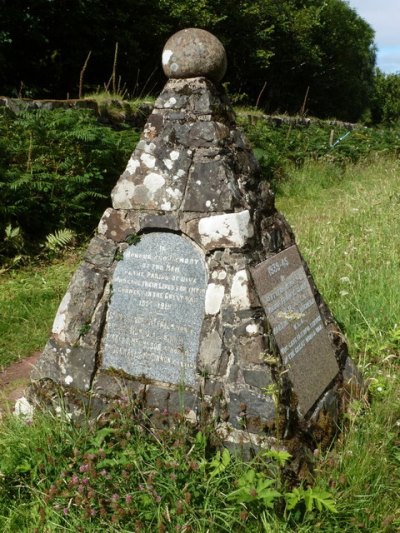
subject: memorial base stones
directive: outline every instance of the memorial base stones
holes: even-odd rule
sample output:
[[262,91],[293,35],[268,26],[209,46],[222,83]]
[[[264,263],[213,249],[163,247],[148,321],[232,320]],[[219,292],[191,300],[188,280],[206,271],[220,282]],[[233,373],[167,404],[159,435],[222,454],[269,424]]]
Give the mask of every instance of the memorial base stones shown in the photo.
[[[309,271],[296,246],[293,232],[274,204],[274,198],[247,143],[235,124],[234,115],[225,96],[205,75],[225,72],[225,56],[215,38],[205,38],[203,30],[194,36],[203,45],[201,57],[194,57],[193,66],[207,56],[207,66],[198,71],[189,64],[196,47],[183,54],[173,38],[162,56],[168,64],[165,70],[192,77],[170,79],[156,102],[138,144],[112,193],[112,206],[106,210],[85,255],[58,309],[50,339],[32,376],[31,398],[45,397],[54,387],[61,391],[74,418],[85,408],[94,417],[114,398],[126,396],[139,399],[144,409],[171,419],[179,412],[194,424],[209,424],[225,445],[248,451],[270,446],[286,447],[294,457],[294,469],[301,470],[301,461],[316,446],[330,442],[345,404],[349,378],[361,385],[361,380],[350,360],[344,338],[316,288]],[[216,53],[204,54],[204,47],[216,45]],[[184,32],[184,41],[192,42],[188,30]]]

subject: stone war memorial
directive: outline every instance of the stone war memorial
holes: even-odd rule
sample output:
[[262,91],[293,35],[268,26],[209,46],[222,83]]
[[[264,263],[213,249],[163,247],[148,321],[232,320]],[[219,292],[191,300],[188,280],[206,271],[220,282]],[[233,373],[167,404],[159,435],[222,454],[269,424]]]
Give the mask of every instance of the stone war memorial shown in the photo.
[[82,262],[73,277],[54,320],[51,336],[32,375],[30,401],[56,402],[61,390],[66,408],[77,418],[83,411],[96,418],[114,398],[130,396],[140,402],[155,424],[174,422],[174,414],[181,413],[194,424],[211,424],[221,444],[247,453],[265,447],[284,447],[294,456],[293,468],[298,470],[315,447],[330,444],[350,395],[362,389],[362,380],[350,358],[345,340],[317,289],[288,223],[275,207],[273,195],[245,138],[236,126],[233,110],[219,84],[227,68],[226,52],[217,38],[203,30],[190,28],[178,32],[168,40],[162,54],[162,64],[168,80],[147,121],[140,140],[112,192],[112,206],[105,211]]

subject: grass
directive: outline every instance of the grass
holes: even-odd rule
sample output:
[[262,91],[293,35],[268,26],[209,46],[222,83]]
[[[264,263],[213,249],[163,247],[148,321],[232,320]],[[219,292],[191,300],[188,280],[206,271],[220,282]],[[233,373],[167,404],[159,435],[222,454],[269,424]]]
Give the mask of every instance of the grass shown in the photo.
[[150,96],[143,98],[126,98],[121,94],[117,94],[106,91],[101,91],[86,95],[84,100],[94,100],[97,104],[99,109],[100,115],[104,117],[107,116],[118,122],[123,122],[132,118],[132,115],[143,115],[143,118],[146,118],[148,112],[147,108],[154,105],[155,99],[154,97]]
[[115,100],[122,102],[127,102],[133,105],[139,106],[143,104],[154,103],[156,97],[149,95],[142,97],[130,97],[126,99],[119,93],[114,93],[109,91],[103,90],[105,91],[98,91],[91,93],[86,94],[83,99],[94,100],[100,103],[109,102]]
[[[285,461],[285,454],[279,451],[249,465],[227,452],[208,452],[208,438],[201,432],[196,433],[180,420],[176,429],[160,431],[156,436],[147,428],[145,416],[136,405],[122,400],[112,407],[96,432],[92,426],[74,427],[62,418],[55,418],[38,414],[31,426],[12,416],[3,423],[0,445],[0,528],[3,533],[18,531],[82,531],[86,532],[179,531],[183,532],[218,531],[266,531],[263,524],[272,527],[271,531],[289,531],[286,526],[291,520],[292,510],[288,508],[284,518],[280,518],[272,511],[277,498],[289,498],[283,492],[278,465]],[[329,494],[308,489],[307,493],[330,507],[332,502]]]
[[[162,439],[150,434],[134,406],[123,403],[116,405],[101,428],[73,428],[65,420],[38,416],[31,425],[12,418],[3,420],[0,436],[0,529],[6,533],[13,531],[199,531],[249,531],[310,533],[314,531],[392,533],[400,531],[400,507],[398,503],[400,454],[400,282],[399,188],[400,162],[391,158],[375,158],[355,165],[339,166],[326,163],[308,163],[301,169],[287,168],[288,179],[277,184],[277,205],[294,227],[300,249],[309,264],[319,288],[348,337],[353,357],[361,368],[369,388],[369,401],[353,401],[344,421],[345,430],[329,452],[318,454],[313,496],[323,498],[328,507],[306,509],[304,495],[293,509],[288,508],[291,496],[277,498],[278,506],[268,506],[269,489],[285,493],[275,463],[261,458],[249,466],[232,456],[219,456],[210,450],[204,436],[190,434],[182,424],[175,433],[166,432]],[[0,299],[8,306],[1,319],[3,352],[17,357],[30,352],[45,341],[57,303],[77,262],[73,260],[5,274],[0,286]],[[265,498],[257,497],[251,487],[257,483],[266,487]],[[329,511],[330,497],[336,501],[336,511]],[[33,340],[40,327],[42,332]]]
[[339,513],[330,516],[323,526],[324,531],[345,531],[394,532],[400,530],[400,507],[398,500],[400,485],[400,378],[399,367],[400,345],[400,235],[398,229],[400,225],[400,161],[389,158],[379,158],[362,164],[350,165],[344,168],[309,163],[299,170],[291,170],[289,179],[279,185],[277,204],[294,228],[298,244],[313,273],[317,285],[348,338],[352,354],[367,382],[372,400],[370,406],[355,401],[348,415],[347,430],[335,447],[321,462],[317,485],[334,491]]
[[[280,184],[278,195],[278,207],[286,216],[294,229],[300,249],[315,276],[319,288],[348,337],[353,352],[359,355],[359,363],[364,371],[373,360],[375,352],[379,363],[379,353],[383,346],[400,336],[400,285],[399,281],[400,219],[400,161],[393,159],[379,159],[368,164],[350,165],[343,169],[325,164],[321,177],[321,166],[316,163],[309,163],[300,170],[294,171],[286,182]],[[395,347],[400,348],[396,340]]]
[[76,268],[79,256],[75,254],[47,265],[34,265],[3,273],[0,279],[0,370],[13,362],[29,355],[33,352],[42,349],[49,335],[52,322],[57,308],[73,272]]

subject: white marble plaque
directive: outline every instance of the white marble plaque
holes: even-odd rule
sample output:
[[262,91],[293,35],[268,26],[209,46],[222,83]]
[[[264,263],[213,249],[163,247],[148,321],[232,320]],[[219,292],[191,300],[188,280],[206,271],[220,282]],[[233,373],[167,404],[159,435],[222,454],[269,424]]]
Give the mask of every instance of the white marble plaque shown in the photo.
[[144,235],[138,244],[130,246],[124,253],[124,259],[118,263],[112,279],[112,294],[107,319],[103,367],[120,369],[131,375],[174,384],[195,385],[197,356],[199,347],[199,340],[204,314],[205,294],[208,276],[203,252],[187,238],[171,233],[154,232]]

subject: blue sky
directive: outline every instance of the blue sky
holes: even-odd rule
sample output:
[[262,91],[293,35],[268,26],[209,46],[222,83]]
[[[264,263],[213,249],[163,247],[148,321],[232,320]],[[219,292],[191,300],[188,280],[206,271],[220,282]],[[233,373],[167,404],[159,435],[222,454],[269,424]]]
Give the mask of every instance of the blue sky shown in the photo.
[[378,49],[377,54],[377,65],[384,73],[400,73],[400,0],[348,0],[349,5],[356,10],[361,17],[366,20],[375,31],[375,42]]

